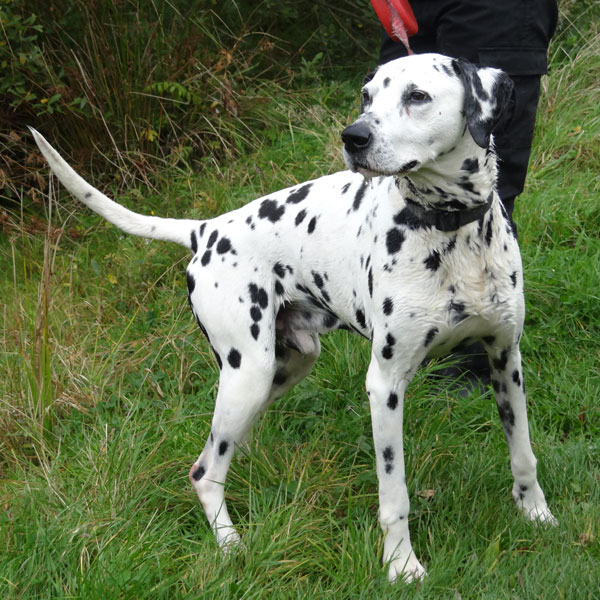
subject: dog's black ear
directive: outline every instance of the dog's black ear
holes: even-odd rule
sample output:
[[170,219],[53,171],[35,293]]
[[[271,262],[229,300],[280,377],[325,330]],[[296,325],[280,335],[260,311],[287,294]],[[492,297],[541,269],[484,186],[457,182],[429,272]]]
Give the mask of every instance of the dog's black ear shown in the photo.
[[455,72],[463,83],[465,91],[465,103],[464,107],[468,128],[474,140],[480,147],[488,148],[490,140],[490,136],[497,125],[501,123],[507,123],[510,119],[514,105],[513,95],[514,91],[512,81],[503,71],[487,67],[478,67],[466,60],[460,58],[453,60],[452,64]]

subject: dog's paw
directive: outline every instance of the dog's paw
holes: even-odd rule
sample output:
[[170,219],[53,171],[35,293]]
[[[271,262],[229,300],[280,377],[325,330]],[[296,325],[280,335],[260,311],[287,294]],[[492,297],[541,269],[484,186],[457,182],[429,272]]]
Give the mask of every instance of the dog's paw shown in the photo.
[[397,558],[391,561],[389,565],[388,576],[389,581],[393,583],[400,579],[407,583],[412,583],[421,580],[426,574],[426,570],[416,558],[412,552],[407,559],[406,557]]
[[551,512],[546,502],[543,492],[537,483],[532,489],[523,489],[523,486],[515,486],[513,490],[513,497],[518,508],[523,515],[529,520],[538,524],[546,524],[556,526],[558,522]]
[[234,528],[229,526],[220,526],[215,532],[220,549],[225,555],[229,554],[241,545],[241,538]]
[[544,505],[535,505],[532,507],[519,506],[519,508],[524,515],[530,520],[535,523],[540,524],[556,526],[558,525],[558,521],[553,515],[547,505],[543,504]]

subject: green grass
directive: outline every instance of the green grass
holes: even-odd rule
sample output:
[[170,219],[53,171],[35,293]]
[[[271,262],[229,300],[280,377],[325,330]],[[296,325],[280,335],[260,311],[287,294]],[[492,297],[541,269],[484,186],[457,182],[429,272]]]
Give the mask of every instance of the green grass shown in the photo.
[[[49,228],[13,213],[0,240],[0,293],[4,300],[0,338],[0,597],[5,598],[449,598],[597,598],[600,587],[600,327],[598,317],[600,254],[598,196],[600,192],[599,115],[594,95],[600,80],[599,42],[597,32],[571,61],[557,61],[543,96],[528,188],[518,202],[517,215],[525,268],[528,315],[522,346],[534,450],[539,460],[539,478],[559,524],[557,528],[536,527],[520,518],[510,496],[511,480],[506,445],[491,393],[474,393],[466,400],[436,389],[429,376],[435,364],[417,375],[406,396],[405,445],[414,549],[430,571],[423,584],[390,587],[380,562],[382,538],[377,523],[377,489],[368,408],[363,389],[370,348],[365,341],[341,332],[325,337],[323,354],[313,374],[264,416],[232,465],[226,490],[230,511],[243,536],[244,547],[227,558],[220,554],[186,474],[208,435],[218,369],[187,308],[184,271],[187,258],[180,248],[124,236],[60,192],[51,191],[46,206]],[[355,85],[330,83],[325,96],[320,86],[273,101],[277,124],[252,154],[205,171],[200,178],[178,166],[155,176],[153,190],[134,188],[121,201],[136,209],[172,216],[211,216],[268,191],[341,168],[338,135],[353,106]]]

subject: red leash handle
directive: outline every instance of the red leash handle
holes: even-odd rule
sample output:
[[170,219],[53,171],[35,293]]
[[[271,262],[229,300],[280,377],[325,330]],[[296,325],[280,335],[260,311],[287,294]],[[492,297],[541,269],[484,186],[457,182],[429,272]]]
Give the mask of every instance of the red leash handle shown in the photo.
[[415,17],[408,0],[371,0],[374,9],[387,34],[394,40],[402,42],[407,50],[408,54],[413,54],[409,46],[408,37],[417,33],[418,29],[418,25]]

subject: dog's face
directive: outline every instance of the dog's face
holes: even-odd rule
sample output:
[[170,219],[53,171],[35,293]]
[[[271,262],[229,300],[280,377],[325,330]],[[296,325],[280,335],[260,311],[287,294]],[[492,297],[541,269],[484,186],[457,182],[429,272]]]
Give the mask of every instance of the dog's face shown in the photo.
[[362,112],[359,118],[342,133],[345,160],[348,167],[367,176],[386,175],[399,175],[418,170],[453,148],[467,135],[469,142],[485,147],[489,146],[491,133],[511,97],[512,85],[508,77],[498,70],[489,68],[478,68],[466,61],[435,54],[423,54],[397,59],[381,66],[362,90]]

